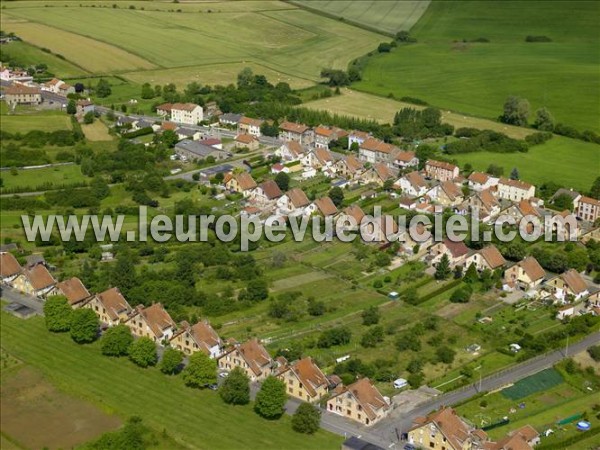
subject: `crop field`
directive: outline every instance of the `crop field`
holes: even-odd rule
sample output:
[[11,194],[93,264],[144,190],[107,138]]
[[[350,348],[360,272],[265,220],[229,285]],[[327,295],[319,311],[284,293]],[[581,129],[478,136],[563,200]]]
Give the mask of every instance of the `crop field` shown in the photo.
[[3,56],[14,56],[18,63],[27,66],[27,65],[46,64],[54,72],[66,78],[87,75],[86,71],[72,63],[56,56],[43,51],[39,48],[26,42],[13,42],[9,45],[2,49]]
[[72,127],[70,117],[63,113],[51,112],[47,114],[30,114],[8,115],[2,115],[1,119],[3,131],[11,133],[26,133],[33,130],[41,130],[46,132],[50,132],[60,130],[70,130]]
[[[581,129],[600,130],[600,117],[598,106],[600,99],[600,79],[597,74],[600,61],[600,43],[597,30],[597,18],[600,13],[600,2],[572,1],[541,2],[531,1],[434,1],[410,32],[419,43],[397,47],[389,54],[379,54],[370,58],[363,73],[363,80],[356,84],[357,88],[382,95],[393,93],[396,97],[411,96],[420,98],[433,105],[484,117],[495,118],[501,114],[503,103],[508,95],[517,95],[528,99],[533,111],[545,105],[559,121]],[[527,35],[548,36],[553,42],[530,43],[524,41]],[[471,42],[480,38],[487,39],[486,43]]]
[[3,184],[3,188],[9,189],[13,188],[30,187],[33,189],[43,183],[71,184],[80,182],[86,179],[81,173],[80,166],[76,165],[63,165],[65,166],[52,167],[37,169],[18,170],[16,176],[7,171],[2,173]]
[[288,83],[292,89],[302,89],[315,85],[313,80],[300,78],[274,70],[260,64],[252,62],[234,62],[215,65],[197,66],[189,66],[166,69],[160,69],[125,73],[123,77],[133,82],[140,84],[147,82],[153,85],[159,84],[162,85],[174,82],[180,88],[191,82],[196,82],[206,85],[226,85],[232,83],[236,83],[238,73],[246,67],[252,69],[255,74],[261,74],[267,77],[270,82],[274,84],[281,82]]
[[[375,120],[381,123],[391,123],[396,112],[406,107],[422,110],[424,107],[374,95],[350,89],[342,89],[340,95],[309,102],[300,106],[318,110],[325,110],[329,112]],[[469,116],[446,110],[442,110],[442,121],[451,124],[456,128],[465,127],[471,127],[481,129],[488,129],[504,133],[513,138],[522,139],[535,131],[530,129],[503,124],[492,120]]]
[[588,191],[598,174],[598,168],[600,164],[600,149],[598,145],[558,136],[554,137],[542,145],[531,147],[527,153],[505,153],[501,154],[486,152],[469,153],[451,156],[461,165],[469,163],[477,170],[484,170],[492,163],[504,167],[505,175],[509,174],[513,167],[518,168],[521,179],[536,184],[540,184],[551,180],[564,185],[584,191]]
[[[66,393],[102,406],[124,418],[134,415],[140,415],[146,423],[157,430],[166,429],[169,434],[182,444],[194,448],[227,449],[244,447],[251,441],[255,447],[269,449],[304,449],[308,447],[326,449],[338,449],[343,438],[320,430],[312,437],[291,432],[290,418],[284,417],[277,421],[268,421],[261,418],[252,411],[252,405],[242,406],[229,406],[223,403],[216,392],[197,390],[185,387],[180,377],[167,377],[156,368],[142,369],[125,359],[108,358],[101,355],[99,343],[79,347],[66,335],[51,334],[45,328],[43,319],[38,317],[25,321],[20,320],[2,312],[1,335],[3,346],[7,351],[47,376]],[[222,433],[223,423],[235,423],[235,433]]]
[[[371,51],[383,36],[285,4],[285,9],[276,3],[230,2],[216,2],[206,9],[197,4],[195,10],[151,10],[159,2],[143,2],[143,10],[139,9],[79,6],[76,2],[47,8],[25,2],[16,2],[3,12],[2,28],[14,32],[33,44],[46,47],[87,70],[97,73],[136,72],[142,69],[207,66],[228,63],[259,63],[267,68],[287,76],[318,80],[320,71],[324,67],[345,69],[349,61]],[[230,3],[241,3],[232,9]]]
[[418,20],[426,10],[430,2],[426,1],[380,0],[293,0],[294,4],[341,18],[351,23],[356,23],[389,33],[395,33],[401,30],[409,30]]

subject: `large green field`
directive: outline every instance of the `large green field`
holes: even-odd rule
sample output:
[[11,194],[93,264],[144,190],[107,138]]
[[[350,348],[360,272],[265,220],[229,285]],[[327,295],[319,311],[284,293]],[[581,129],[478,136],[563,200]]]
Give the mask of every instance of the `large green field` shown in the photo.
[[[163,3],[145,2],[131,5],[137,9],[129,9],[128,4],[119,4],[113,9],[109,3],[100,3],[94,8],[74,2],[61,3],[48,8],[39,3],[15,2],[2,11],[2,28],[16,33],[28,42],[45,47],[86,69],[98,73],[122,73],[157,68],[168,68],[250,62],[260,63],[275,72],[316,81],[323,67],[345,68],[349,61],[370,51],[382,40],[382,36],[296,7],[275,2],[213,2],[209,7],[198,5],[193,9],[189,7],[166,10]],[[242,3],[236,8],[230,9],[230,3]]]
[[[598,72],[600,61],[600,42],[597,28],[600,11],[600,2],[572,1],[474,1],[470,2],[434,1],[411,31],[419,43],[397,47],[389,54],[378,54],[369,59],[363,74],[363,80],[355,85],[359,89],[384,95],[392,93],[398,98],[405,96],[419,97],[433,105],[491,118],[500,116],[506,96],[515,95],[528,98],[533,111],[545,105],[557,120],[580,129],[600,130],[600,78]],[[535,43],[524,42],[527,35],[548,36],[553,42]],[[480,38],[489,39],[488,43],[470,42]]]
[[50,111],[45,114],[31,114],[9,115],[2,115],[1,120],[2,131],[13,133],[26,133],[33,130],[42,130],[46,132],[50,132],[58,130],[70,130],[72,127],[70,117],[62,112]]
[[426,10],[430,2],[426,1],[384,0],[295,0],[291,3],[341,18],[351,23],[369,27],[374,29],[393,34],[401,30],[409,30],[418,20]]
[[471,163],[475,169],[484,171],[492,163],[502,166],[507,176],[515,166],[519,171],[520,179],[536,184],[540,184],[550,181],[587,192],[599,173],[600,161],[600,147],[594,144],[558,136],[554,136],[552,139],[541,145],[531,147],[527,153],[505,153],[501,154],[485,152],[452,155],[460,164]]
[[251,405],[239,407],[225,405],[214,391],[200,391],[185,387],[180,377],[167,377],[156,368],[141,369],[129,361],[103,357],[98,344],[79,346],[72,341],[68,335],[51,334],[45,328],[43,318],[35,318],[25,321],[17,319],[2,312],[1,331],[2,346],[10,354],[42,372],[56,386],[67,393],[99,405],[105,410],[123,417],[135,415],[141,416],[147,424],[160,431],[164,430],[189,448],[208,449],[255,448],[270,449],[302,449],[309,448],[332,449],[339,448],[342,438],[320,430],[315,436],[300,435],[292,431],[289,417],[283,417],[277,421],[267,421],[254,414]]

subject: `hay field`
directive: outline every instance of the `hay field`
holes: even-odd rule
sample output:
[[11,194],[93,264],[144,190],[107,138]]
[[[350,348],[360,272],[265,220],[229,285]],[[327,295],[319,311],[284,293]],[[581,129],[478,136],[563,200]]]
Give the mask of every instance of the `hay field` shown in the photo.
[[107,126],[99,120],[95,120],[92,124],[82,124],[81,126],[86,138],[91,141],[112,141],[113,138],[108,132]]

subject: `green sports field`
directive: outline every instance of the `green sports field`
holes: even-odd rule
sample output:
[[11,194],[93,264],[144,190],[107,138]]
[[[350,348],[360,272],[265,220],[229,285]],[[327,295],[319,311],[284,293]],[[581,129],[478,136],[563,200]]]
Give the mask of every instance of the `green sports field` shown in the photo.
[[[411,32],[419,43],[397,47],[389,54],[374,55],[367,64],[362,81],[356,84],[357,88],[382,95],[393,93],[396,97],[411,96],[420,98],[433,105],[480,116],[494,118],[500,115],[504,100],[511,94],[529,99],[533,110],[546,105],[558,121],[583,129],[600,130],[600,80],[598,69],[600,62],[600,41],[597,28],[600,11],[600,1],[475,1],[469,2],[433,1]],[[551,38],[553,42],[525,43],[526,35],[542,35]],[[488,39],[489,43],[470,42],[480,38]]]
[[333,16],[341,18],[351,23],[366,26],[374,29],[393,34],[401,30],[409,30],[418,20],[426,10],[430,2],[426,1],[396,0],[294,0],[293,3],[311,10],[320,11]]
[[45,328],[42,317],[23,321],[2,312],[1,331],[2,346],[5,351],[41,372],[56,386],[67,393],[98,405],[106,411],[114,413],[124,418],[134,415],[141,416],[146,423],[158,431],[165,429],[167,433],[189,448],[216,449],[247,448],[250,442],[253,448],[276,449],[303,449],[308,448],[331,449],[339,448],[343,438],[323,431],[311,436],[302,435],[292,431],[289,416],[276,421],[267,421],[254,414],[251,405],[238,407],[225,405],[214,391],[200,391],[185,387],[180,377],[165,376],[156,368],[142,369],[125,359],[108,358],[101,355],[99,344],[79,346],[73,342],[68,335],[51,334]]

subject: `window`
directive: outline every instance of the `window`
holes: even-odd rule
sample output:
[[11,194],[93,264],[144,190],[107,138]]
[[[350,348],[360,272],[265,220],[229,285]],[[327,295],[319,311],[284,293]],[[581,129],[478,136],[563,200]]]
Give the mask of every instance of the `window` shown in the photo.
[[429,448],[435,448],[435,443],[434,442],[430,442],[429,446],[431,447]]

